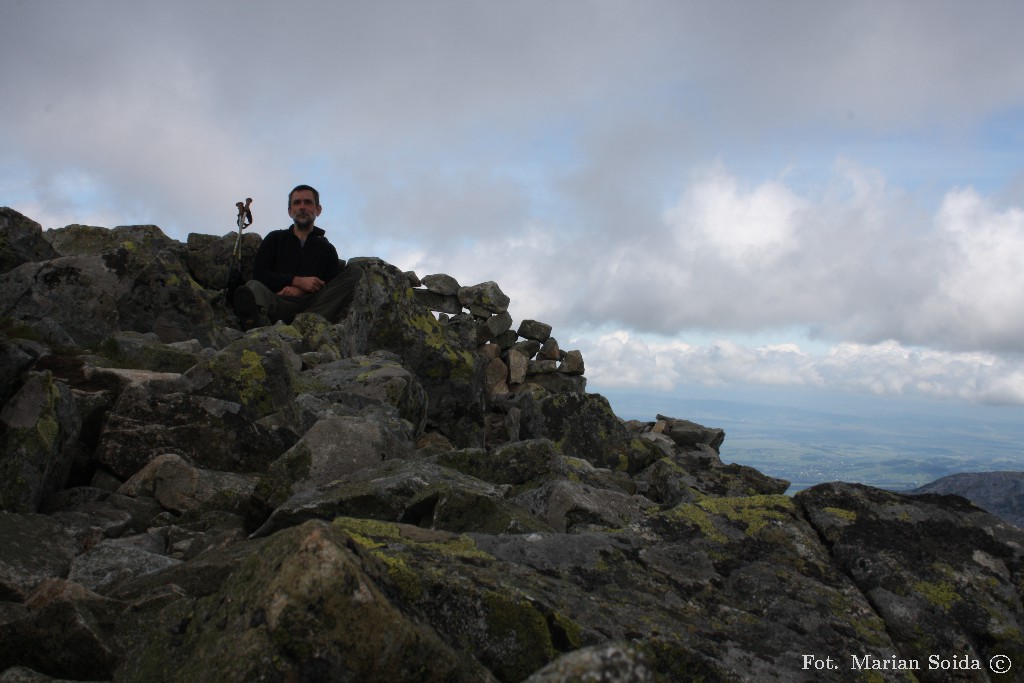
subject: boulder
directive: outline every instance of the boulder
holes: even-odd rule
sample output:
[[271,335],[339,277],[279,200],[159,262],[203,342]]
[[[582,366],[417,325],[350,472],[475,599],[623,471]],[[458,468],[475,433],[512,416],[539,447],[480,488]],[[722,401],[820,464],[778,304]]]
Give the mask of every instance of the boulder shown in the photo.
[[465,336],[455,320],[444,326],[429,311],[417,302],[405,276],[396,268],[383,263],[364,266],[368,271],[347,315],[338,325],[339,337],[344,340],[341,356],[365,355],[377,350],[389,351],[401,358],[401,363],[419,378],[428,398],[426,426],[443,432],[459,446],[478,446],[483,440],[482,419],[486,398],[480,380],[484,367],[476,353],[476,331],[474,326]]
[[320,365],[304,373],[303,384],[306,391],[329,401],[346,405],[357,410],[374,405],[385,405],[394,407],[400,417],[411,425],[413,438],[422,433],[427,417],[427,396],[422,384],[413,373],[402,365],[398,355],[382,351],[378,351],[371,354],[346,358]]
[[239,245],[242,282],[252,279],[252,265],[263,238],[257,233],[243,233],[239,242],[237,231],[219,237],[214,235],[191,233],[187,236],[185,262],[190,273],[197,283],[206,289],[221,290],[228,287],[230,275],[239,257],[235,255],[235,245]]
[[69,476],[74,455],[73,448],[78,437],[81,421],[75,402],[67,386],[54,380],[51,372],[33,372],[27,374],[21,387],[0,410],[0,510],[23,512],[35,512],[45,496],[64,487]]
[[44,581],[51,578],[65,578],[78,549],[75,541],[58,521],[45,515],[16,513],[0,511],[0,601],[21,602]]
[[49,243],[43,238],[41,225],[8,207],[0,207],[0,275],[24,263],[45,261],[53,258],[57,255]]
[[323,522],[312,521],[272,536],[261,544],[260,551],[244,559],[218,592],[199,600],[173,602],[146,630],[149,637],[129,654],[116,673],[117,680],[160,680],[165,682],[208,680],[290,680],[491,681],[494,677],[469,656],[445,643],[430,629],[396,608],[380,585],[386,583],[386,566],[360,549],[343,530]]
[[258,475],[204,470],[193,466],[174,453],[157,456],[119,488],[118,493],[125,496],[154,498],[165,509],[178,514],[208,508],[223,510],[245,512],[258,479]]
[[834,564],[850,577],[861,593],[869,599],[904,657],[926,662],[933,654],[951,660],[953,656],[986,662],[997,655],[1008,656],[1013,663],[1024,659],[1024,644],[1020,637],[1024,621],[1020,615],[1020,587],[1024,581],[1024,531],[977,508],[961,497],[929,494],[908,496],[854,484],[823,484],[801,491],[794,499],[831,549]]
[[523,533],[550,529],[547,525],[506,500],[507,487],[500,487],[426,461],[406,460],[389,460],[375,466],[363,468],[326,485],[313,489],[300,490],[275,509],[267,521],[254,535],[262,536],[309,519],[331,520],[341,516],[347,516],[389,521],[397,521],[427,528],[460,532],[473,530],[494,533]]
[[52,681],[54,677],[78,680],[91,679],[110,679],[120,653],[112,637],[124,605],[101,596],[74,582],[55,578],[44,581],[26,601],[26,611],[20,619],[0,625],[0,671],[18,665],[43,675],[35,680]]
[[390,459],[408,457],[413,449],[409,434],[396,434],[386,421],[364,416],[346,416],[332,415],[321,419],[291,448],[269,466],[266,474],[261,477],[257,493],[271,510],[296,493],[312,490]]
[[493,280],[478,284],[458,289],[458,299],[465,308],[478,307],[492,314],[499,314],[507,311],[511,299],[502,292],[499,286]]

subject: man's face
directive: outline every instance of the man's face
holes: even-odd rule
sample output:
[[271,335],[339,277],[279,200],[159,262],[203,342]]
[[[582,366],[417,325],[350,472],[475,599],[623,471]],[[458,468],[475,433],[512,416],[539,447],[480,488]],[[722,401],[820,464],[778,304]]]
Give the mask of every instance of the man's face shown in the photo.
[[312,227],[316,218],[321,214],[321,207],[316,203],[312,191],[308,190],[298,190],[291,195],[288,212],[296,227],[302,230],[307,230]]

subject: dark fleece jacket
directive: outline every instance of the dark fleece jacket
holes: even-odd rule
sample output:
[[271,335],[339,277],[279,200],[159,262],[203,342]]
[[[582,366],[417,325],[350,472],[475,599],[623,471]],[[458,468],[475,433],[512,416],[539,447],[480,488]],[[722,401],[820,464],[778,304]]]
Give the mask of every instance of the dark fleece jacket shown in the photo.
[[290,284],[294,276],[316,276],[327,282],[333,279],[340,271],[337,249],[326,239],[324,230],[315,227],[303,245],[290,228],[270,232],[262,242],[257,253],[254,265],[254,277],[275,292]]

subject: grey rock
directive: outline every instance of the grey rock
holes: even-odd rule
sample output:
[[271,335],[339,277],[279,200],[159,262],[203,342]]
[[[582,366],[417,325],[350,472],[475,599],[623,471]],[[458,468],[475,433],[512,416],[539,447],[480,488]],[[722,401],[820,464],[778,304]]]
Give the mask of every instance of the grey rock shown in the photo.
[[263,238],[257,233],[244,232],[239,243],[237,231],[219,237],[214,235],[191,233],[187,236],[185,263],[197,283],[206,288],[217,290],[226,288],[237,257],[233,255],[238,241],[241,254],[241,278],[243,282],[252,278],[252,264]]
[[529,365],[529,360],[527,356],[514,348],[508,351],[507,362],[509,373],[509,384],[514,385],[524,383]]
[[1007,628],[1020,629],[1024,622],[1019,611],[1019,582],[1024,573],[1024,531],[978,509],[960,497],[928,494],[911,497],[855,484],[822,484],[800,492],[794,498],[829,546],[834,564],[850,577],[861,593],[871,599],[903,657],[926,661],[932,653],[953,652],[986,662],[997,654],[1007,654]]
[[23,385],[0,410],[0,510],[35,512],[47,494],[63,488],[70,473],[74,451],[72,450],[81,428],[81,420],[69,387],[55,380],[50,372],[28,372]]
[[392,405],[401,417],[409,422],[413,430],[413,438],[422,432],[427,416],[427,395],[422,384],[413,372],[402,365],[398,356],[384,352],[376,352],[370,355],[350,357],[322,365],[304,373],[303,383],[313,385],[305,387],[309,393],[359,409],[369,405]]
[[547,340],[550,336],[552,329],[550,325],[533,320],[522,320],[517,331],[519,336],[528,339],[542,343]]
[[466,287],[461,287],[458,291],[459,300],[465,307],[478,306],[493,314],[507,312],[510,301],[509,297],[503,293],[498,285],[492,281],[486,282]]
[[161,570],[176,564],[181,561],[168,557],[164,553],[163,542],[150,535],[104,540],[73,560],[68,579],[96,592],[102,593],[112,589],[120,583],[132,578]]
[[422,290],[418,289],[413,291],[415,299],[419,304],[428,309],[436,312],[455,315],[463,312],[463,307],[457,296],[441,294],[427,290]]
[[558,368],[558,372],[570,375],[583,375],[585,372],[585,367],[581,351],[575,350],[566,352]]
[[48,242],[42,237],[42,228],[38,223],[7,207],[0,207],[0,273],[4,273],[23,263],[49,260],[56,257],[56,253]]
[[493,676],[465,653],[443,642],[434,631],[402,612],[379,586],[387,574],[384,566],[367,553],[359,551],[344,531],[322,522],[311,522],[285,531],[261,543],[259,552],[247,556],[219,591],[208,599],[175,603],[147,628],[147,638],[127,656],[117,673],[117,680],[195,681],[200,680],[325,680],[344,672],[354,680],[493,682]]
[[708,428],[690,421],[658,415],[657,419],[665,423],[663,427],[663,432],[680,446],[691,448],[703,444],[708,445],[717,452],[725,438],[724,430],[716,428]]
[[260,480],[258,494],[271,508],[276,507],[298,492],[312,490],[390,459],[409,457],[413,449],[409,433],[397,434],[385,422],[362,416],[329,416],[321,419],[290,449],[268,467],[268,472]]
[[458,296],[461,286],[455,278],[445,274],[431,274],[421,278],[421,282],[427,289],[430,292],[445,296]]
[[566,681],[582,681],[626,683],[653,683],[658,680],[646,660],[645,656],[634,647],[624,643],[610,643],[578,649],[562,655],[554,661],[526,679],[523,683],[562,683]]
[[123,606],[115,601],[102,597],[75,583],[59,579],[48,579],[27,599],[27,611],[21,619],[0,625],[0,670],[15,665],[24,671],[45,672],[41,678],[29,678],[21,680],[110,679],[119,655],[117,643],[113,637]]
[[559,532],[571,533],[622,528],[642,518],[646,509],[653,507],[654,503],[640,496],[630,496],[620,491],[598,489],[571,481],[553,480],[519,495],[511,500]]
[[46,579],[66,577],[78,548],[74,539],[66,533],[58,521],[45,515],[16,513],[0,511],[0,601],[21,602]]
[[147,497],[155,499],[165,509],[179,514],[204,508],[244,512],[258,479],[258,475],[205,470],[192,466],[176,454],[165,454],[156,457],[120,487],[118,494],[133,497]]
[[557,340],[552,337],[548,337],[543,343],[540,350],[537,355],[537,359],[544,361],[561,361],[561,354]]
[[550,529],[547,525],[505,500],[506,489],[429,462],[412,460],[390,460],[373,467],[364,468],[317,489],[301,490],[275,509],[267,521],[254,535],[263,536],[310,519],[332,520],[338,517],[353,517],[401,522],[427,528],[459,532],[474,530],[483,530],[494,533],[519,533]]

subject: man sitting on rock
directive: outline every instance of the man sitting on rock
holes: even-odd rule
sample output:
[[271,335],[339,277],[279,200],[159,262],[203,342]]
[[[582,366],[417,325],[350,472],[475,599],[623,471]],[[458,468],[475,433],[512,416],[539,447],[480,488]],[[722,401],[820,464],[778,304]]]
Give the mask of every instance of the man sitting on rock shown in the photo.
[[325,236],[325,231],[313,224],[322,211],[317,190],[307,185],[299,185],[289,193],[288,213],[294,222],[290,228],[269,232],[261,243],[255,259],[253,278],[235,292],[233,306],[244,330],[270,324],[279,320],[290,323],[297,313],[304,311],[318,314],[336,323],[350,304],[363,272],[358,266],[341,266],[337,251]]

